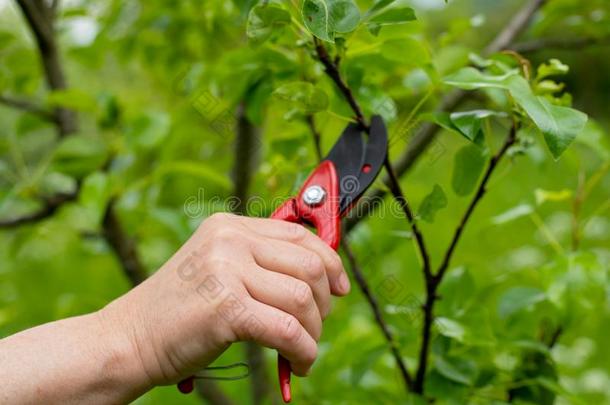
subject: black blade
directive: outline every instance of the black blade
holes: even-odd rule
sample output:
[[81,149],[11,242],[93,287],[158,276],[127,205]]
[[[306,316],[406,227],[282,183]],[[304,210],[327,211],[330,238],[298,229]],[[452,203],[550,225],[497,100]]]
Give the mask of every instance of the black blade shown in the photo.
[[364,135],[357,124],[349,124],[345,129],[325,159],[333,162],[336,168],[339,181],[340,193],[341,201],[343,201],[343,196],[350,191],[350,187],[352,183],[351,178],[360,171],[364,157],[365,152]]
[[[373,116],[371,122],[370,133],[367,137],[357,124],[351,124],[346,128],[326,159],[332,161],[337,169],[340,185],[340,211],[342,215],[370,187],[382,168],[387,152],[387,131],[383,119],[379,116]],[[368,143],[364,140],[368,138]]]

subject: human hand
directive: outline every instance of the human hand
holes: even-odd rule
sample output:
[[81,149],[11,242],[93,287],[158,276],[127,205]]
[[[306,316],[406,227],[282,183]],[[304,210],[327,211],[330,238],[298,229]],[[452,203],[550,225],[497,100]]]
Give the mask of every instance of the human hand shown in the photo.
[[101,319],[117,330],[130,341],[150,385],[162,385],[174,383],[193,374],[213,361],[232,343],[238,341],[252,341],[277,350],[290,361],[293,372],[300,377],[306,375],[317,355],[317,342],[320,337],[323,320],[330,312],[331,294],[340,296],[349,293],[350,285],[339,256],[320,239],[301,225],[276,220],[249,218],[226,214],[216,214],[207,219],[181,249],[156,273],[129,293],[113,302],[100,312]]

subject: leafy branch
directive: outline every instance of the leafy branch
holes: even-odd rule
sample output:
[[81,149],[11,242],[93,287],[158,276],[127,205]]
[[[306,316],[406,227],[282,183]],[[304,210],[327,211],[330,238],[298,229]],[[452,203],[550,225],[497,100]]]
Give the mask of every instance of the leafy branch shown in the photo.
[[[489,55],[512,47],[512,43],[527,29],[536,13],[545,5],[548,0],[531,0],[524,5],[509,21],[493,40],[485,48],[484,55]],[[409,171],[430,145],[432,145],[440,128],[436,123],[427,122],[423,124],[411,138],[408,146],[405,150],[395,161],[393,165],[395,173],[400,177]],[[442,98],[438,108],[438,112],[448,112],[452,111],[473,97],[475,93],[458,90],[454,90]],[[349,218],[346,222],[346,228],[348,232],[355,227],[361,219],[369,216],[372,210],[377,208],[372,204],[363,204],[357,208],[363,212],[361,216]],[[374,190],[369,197],[373,200],[383,198],[386,192],[385,190]]]
[[507,137],[502,146],[490,160],[484,175],[471,201],[457,226],[450,243],[444,255],[443,260],[435,274],[426,279],[427,283],[425,303],[422,308],[424,313],[424,319],[422,329],[422,342],[419,355],[419,361],[414,386],[414,391],[419,394],[423,394],[425,378],[428,366],[429,349],[431,341],[432,332],[432,328],[434,321],[434,308],[435,302],[439,299],[438,290],[447,271],[456,248],[465,228],[475,209],[486,193],[488,183],[500,160],[504,157],[511,146],[515,144],[516,140],[517,127],[514,123],[510,129]]
[[[490,159],[487,169],[470,203],[456,229],[442,261],[436,273],[432,273],[430,260],[424,238],[415,221],[414,215],[402,190],[391,162],[387,157],[384,166],[387,172],[386,182],[394,198],[401,206],[410,224],[418,250],[422,258],[422,269],[426,286],[426,299],[422,307],[423,315],[422,333],[418,364],[414,381],[406,368],[401,371],[408,389],[418,394],[423,394],[428,362],[434,317],[434,306],[438,298],[438,289],[449,266],[454,253],[465,228],[475,209],[485,194],[488,182],[500,161],[516,140],[517,125],[513,124],[504,143],[497,153]],[[320,40],[314,37],[314,44],[317,57],[324,67],[327,75],[334,83],[354,113],[356,122],[368,132],[369,127],[359,104],[355,98],[353,92],[342,77],[338,65],[338,61],[331,58],[326,48]],[[529,3],[522,9],[517,14],[487,48],[488,54],[505,48],[526,28],[537,10],[545,4],[545,0],[536,0]],[[364,293],[387,340],[392,344],[392,335],[385,333],[389,330],[383,320],[375,299],[358,267],[355,257],[345,242],[344,247],[358,284]],[[407,149],[400,165],[402,174],[410,167],[432,140],[438,129],[433,125],[426,125],[417,139],[415,154],[412,148]],[[444,98],[441,110],[452,110],[469,96],[464,91],[455,91]],[[397,361],[399,367],[403,362]]]
[[46,120],[51,121],[55,121],[55,117],[53,113],[38,105],[30,101],[25,99],[15,98],[8,96],[0,94],[0,104],[4,105],[8,107],[12,108],[36,115]]

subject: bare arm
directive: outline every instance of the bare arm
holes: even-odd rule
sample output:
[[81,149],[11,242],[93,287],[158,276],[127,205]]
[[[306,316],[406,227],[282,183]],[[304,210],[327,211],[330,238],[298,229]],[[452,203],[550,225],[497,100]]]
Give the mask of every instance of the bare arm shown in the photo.
[[0,398],[2,403],[127,403],[155,386],[172,384],[193,374],[212,362],[234,341],[251,340],[280,351],[290,362],[295,374],[305,376],[315,359],[323,320],[330,312],[330,294],[343,295],[349,291],[349,283],[338,255],[314,235],[301,226],[273,220],[253,219],[228,215],[216,215],[206,221],[184,246],[156,273],[142,284],[96,313],[49,323],[0,340],[0,380],[4,385]]

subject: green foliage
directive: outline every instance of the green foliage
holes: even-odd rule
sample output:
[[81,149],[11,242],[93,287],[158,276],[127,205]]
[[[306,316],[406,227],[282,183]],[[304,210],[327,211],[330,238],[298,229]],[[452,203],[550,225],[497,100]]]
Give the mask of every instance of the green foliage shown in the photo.
[[453,172],[451,184],[454,191],[458,196],[467,196],[473,191],[478,183],[479,178],[486,165],[488,154],[486,150],[474,145],[468,145],[463,147],[455,154]]
[[317,37],[326,41],[333,42],[336,34],[348,33],[354,30],[358,25],[360,21],[360,13],[358,7],[354,4],[352,0],[303,0],[302,13],[304,23],[308,30]]
[[434,218],[437,211],[447,206],[448,200],[442,188],[437,184],[435,184],[432,190],[423,200],[419,208],[418,215],[424,220],[431,223],[434,221]]
[[[529,83],[514,70],[500,75],[489,75],[469,66],[446,78],[445,83],[468,90],[495,88],[507,90],[518,107],[522,108],[542,133],[549,149],[555,158],[559,158],[585,126],[588,118],[585,114],[570,108],[553,105],[546,99],[540,96],[536,96],[532,90]],[[548,66],[542,69],[543,75],[548,73]]]
[[290,14],[285,10],[275,3],[254,6],[250,12],[247,25],[247,36],[256,43],[261,43],[267,40],[275,33],[280,33],[282,28],[289,24],[291,20]]

